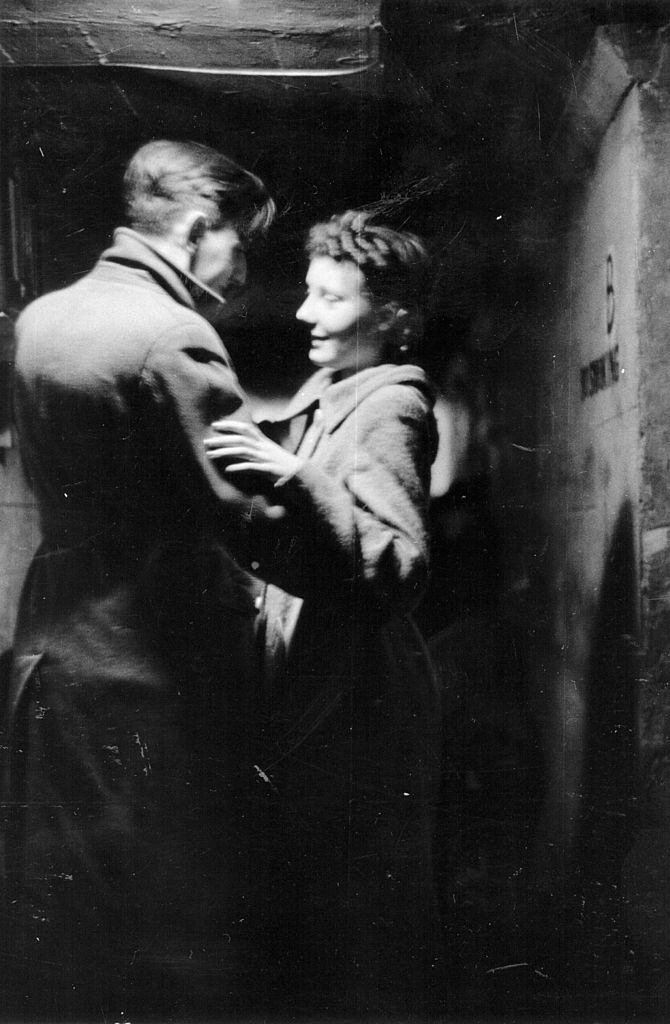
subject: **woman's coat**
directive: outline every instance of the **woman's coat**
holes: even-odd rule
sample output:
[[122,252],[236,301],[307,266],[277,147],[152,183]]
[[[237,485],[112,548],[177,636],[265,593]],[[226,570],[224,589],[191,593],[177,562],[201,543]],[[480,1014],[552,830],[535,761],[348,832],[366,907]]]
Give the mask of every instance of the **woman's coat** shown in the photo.
[[439,708],[434,680],[423,642],[408,614],[420,598],[428,573],[427,495],[436,442],[430,386],[418,367],[382,365],[333,383],[329,371],[320,371],[309,380],[281,418],[263,429],[307,461],[277,492],[288,511],[283,539],[273,548],[266,578],[284,573],[298,582],[294,595],[269,585],[264,602],[266,687],[260,718],[265,722],[259,767],[265,786],[268,857],[279,844],[289,865],[281,884],[292,896],[266,911],[279,935],[284,930],[287,906],[300,921],[280,963],[297,997],[330,1012],[420,1012],[437,978],[434,961],[438,948],[431,876],[431,810],[438,767]]

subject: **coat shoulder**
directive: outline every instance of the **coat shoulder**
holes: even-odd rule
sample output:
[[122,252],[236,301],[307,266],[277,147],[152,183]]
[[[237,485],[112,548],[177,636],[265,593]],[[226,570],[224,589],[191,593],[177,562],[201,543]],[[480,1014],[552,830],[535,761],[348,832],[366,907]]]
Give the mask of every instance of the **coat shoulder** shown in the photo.
[[375,438],[374,444],[384,446],[385,441],[390,445],[420,449],[425,452],[429,465],[435,460],[438,442],[437,426],[433,410],[433,399],[431,393],[419,384],[412,382],[393,382],[384,384],[374,391],[358,406],[356,414],[356,429],[359,437]]
[[425,388],[414,382],[389,382],[382,385],[368,396],[365,402],[361,403],[361,407],[366,406],[371,409],[380,410],[387,408],[390,414],[395,414],[399,411],[405,411],[426,414],[432,413],[433,399]]
[[381,386],[369,395],[357,405],[354,413],[358,431],[370,429],[376,432],[392,429],[393,423],[402,423],[405,427],[411,423],[421,428],[425,425],[429,427],[434,421],[432,398],[421,388],[412,383],[398,383],[392,382]]

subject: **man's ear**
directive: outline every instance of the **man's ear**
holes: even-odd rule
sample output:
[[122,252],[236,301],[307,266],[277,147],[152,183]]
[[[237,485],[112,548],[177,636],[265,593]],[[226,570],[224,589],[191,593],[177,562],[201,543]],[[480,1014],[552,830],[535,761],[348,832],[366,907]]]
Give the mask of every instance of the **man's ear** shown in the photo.
[[192,254],[194,253],[200,240],[207,229],[208,224],[207,219],[201,211],[195,210],[188,210],[175,222],[172,231],[172,237],[175,243],[181,248]]
[[195,251],[199,243],[206,231],[208,226],[208,222],[205,216],[200,213],[192,213],[187,236],[187,245]]

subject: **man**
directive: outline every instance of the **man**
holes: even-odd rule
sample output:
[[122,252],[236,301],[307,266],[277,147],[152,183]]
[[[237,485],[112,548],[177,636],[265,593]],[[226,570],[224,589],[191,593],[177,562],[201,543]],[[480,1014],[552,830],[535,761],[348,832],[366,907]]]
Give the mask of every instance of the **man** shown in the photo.
[[40,508],[43,541],[29,571],[18,617],[4,751],[6,925],[3,929],[3,972],[6,995],[26,1017],[118,1019],[122,1013],[193,1014],[234,1010],[250,969],[244,930],[244,827],[249,704],[253,694],[254,593],[249,577],[237,566],[245,557],[245,531],[251,516],[271,515],[262,497],[247,495],[207,459],[202,441],[212,419],[249,416],[232,366],[217,334],[196,309],[241,287],[246,277],[245,247],[274,219],[274,205],[260,179],[206,146],[156,140],[138,149],[123,179],[130,228],[120,228],[92,272],[68,288],[39,298],[24,311],[17,324],[16,415],[24,462]]

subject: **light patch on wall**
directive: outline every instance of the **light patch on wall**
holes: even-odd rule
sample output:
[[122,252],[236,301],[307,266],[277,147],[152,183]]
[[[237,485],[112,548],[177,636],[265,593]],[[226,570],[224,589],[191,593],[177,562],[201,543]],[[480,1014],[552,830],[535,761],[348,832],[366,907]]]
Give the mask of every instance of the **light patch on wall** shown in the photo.
[[645,561],[649,559],[668,548],[668,536],[669,532],[667,527],[661,527],[643,531],[642,536],[642,545],[643,557]]

